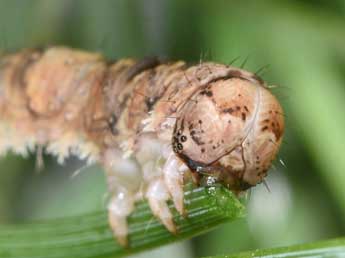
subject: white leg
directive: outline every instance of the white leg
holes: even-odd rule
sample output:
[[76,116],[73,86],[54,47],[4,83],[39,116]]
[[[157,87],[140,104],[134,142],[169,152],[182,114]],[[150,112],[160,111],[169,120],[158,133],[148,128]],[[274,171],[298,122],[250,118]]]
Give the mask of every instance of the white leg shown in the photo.
[[144,188],[146,191],[144,196],[146,197],[153,213],[165,226],[171,233],[176,233],[176,229],[171,212],[167,204],[168,199],[172,199],[176,208],[182,216],[184,213],[184,204],[183,200],[184,196],[183,189],[183,169],[181,170],[182,163],[175,155],[168,144],[163,142],[157,138],[155,134],[149,134],[141,134],[136,142],[135,151],[135,156],[137,160],[141,165],[145,187]]
[[171,198],[167,190],[167,188],[164,182],[163,178],[158,178],[149,184],[146,194],[146,197],[148,200],[151,209],[153,213],[164,225],[170,232],[175,234],[176,232],[176,228],[174,223],[172,214],[167,204],[167,200]]
[[128,246],[128,241],[127,237],[128,233],[127,216],[131,214],[134,209],[134,200],[133,196],[124,189],[118,189],[118,192],[115,194],[113,196],[108,204],[108,216],[110,225],[118,241],[122,246]]
[[183,175],[184,171],[180,168],[183,168],[182,163],[181,163],[173,152],[171,152],[163,168],[164,182],[172,198],[174,205],[177,210],[181,215],[185,215],[184,208],[184,202],[183,181]]
[[127,158],[123,158],[122,152],[117,149],[108,149],[103,153],[102,163],[105,168],[107,180],[108,188],[111,198],[108,204],[108,216],[110,225],[117,239],[121,245],[126,246],[127,244],[128,227],[127,222],[127,216],[131,214],[134,210],[135,194],[139,191],[142,180],[142,174],[138,165],[134,160]]

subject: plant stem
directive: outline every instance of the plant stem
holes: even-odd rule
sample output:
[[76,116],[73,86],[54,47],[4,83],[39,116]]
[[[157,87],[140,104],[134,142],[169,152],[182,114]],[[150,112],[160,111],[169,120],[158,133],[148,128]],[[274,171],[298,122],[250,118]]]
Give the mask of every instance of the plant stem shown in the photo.
[[292,246],[258,250],[230,255],[213,256],[207,258],[244,258],[248,257],[273,258],[311,257],[345,257],[345,238],[338,238],[340,239],[335,239],[297,245]]
[[107,222],[107,215],[105,211],[73,217],[26,224],[0,226],[0,257],[13,258],[55,258],[72,257],[76,258],[107,257],[118,257],[193,236],[209,230],[219,224],[224,222],[233,220],[244,216],[244,208],[240,201],[229,191],[220,186],[205,188],[203,187],[185,191],[185,202],[188,218],[181,217],[171,205],[178,232],[177,236],[170,234],[153,216],[146,202],[138,203],[135,212],[128,218],[129,228],[129,248],[124,248],[117,243]]

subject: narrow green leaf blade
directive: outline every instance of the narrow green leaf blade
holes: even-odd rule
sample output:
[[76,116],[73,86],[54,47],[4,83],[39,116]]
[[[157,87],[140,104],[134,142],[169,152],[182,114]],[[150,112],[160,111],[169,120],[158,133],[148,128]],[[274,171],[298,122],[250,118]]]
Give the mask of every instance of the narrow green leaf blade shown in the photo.
[[338,257],[345,257],[345,238],[338,238],[340,239],[335,239],[303,244],[290,246],[286,247],[281,247],[269,249],[256,250],[252,251],[246,252],[230,255],[224,255],[208,257],[209,258],[245,258],[249,257],[272,258],[284,258],[320,257],[325,257],[329,258]]
[[185,192],[185,203],[188,214],[187,218],[181,217],[171,205],[178,231],[177,235],[170,234],[153,216],[146,202],[138,203],[135,211],[129,218],[129,248],[124,248],[117,244],[107,222],[107,215],[105,211],[73,217],[21,225],[5,225],[0,227],[0,257],[13,258],[40,258],[56,258],[73,257],[77,258],[112,257],[118,257],[163,245],[172,242],[191,237],[205,232],[222,223],[243,217],[245,212],[244,206],[230,191],[220,186],[206,188],[202,187]]

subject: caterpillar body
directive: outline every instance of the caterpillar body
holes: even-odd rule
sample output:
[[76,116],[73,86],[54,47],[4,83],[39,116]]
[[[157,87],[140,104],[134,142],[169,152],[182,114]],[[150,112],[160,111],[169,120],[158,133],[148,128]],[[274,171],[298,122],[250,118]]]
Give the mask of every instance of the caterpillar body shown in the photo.
[[197,184],[209,179],[222,183],[237,194],[263,181],[280,146],[284,130],[284,118],[282,109],[277,99],[270,93],[265,82],[255,74],[231,66],[205,62],[191,67],[182,62],[163,62],[154,58],[138,61],[130,59],[108,62],[100,55],[62,47],[53,47],[45,49],[29,49],[0,57],[0,154],[4,154],[10,150],[22,155],[44,146],[46,152],[55,155],[61,164],[70,154],[101,164],[104,168],[111,197],[108,207],[110,224],[119,243],[127,245],[127,216],[133,211],[135,202],[142,198],[147,199],[153,213],[174,234],[176,229],[167,201],[171,199],[179,213],[184,214],[183,193],[184,176],[189,173]]

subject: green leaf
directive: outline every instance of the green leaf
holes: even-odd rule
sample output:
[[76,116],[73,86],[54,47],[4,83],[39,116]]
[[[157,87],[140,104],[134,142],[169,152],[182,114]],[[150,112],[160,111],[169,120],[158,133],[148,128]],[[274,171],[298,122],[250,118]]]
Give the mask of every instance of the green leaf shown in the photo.
[[208,258],[244,258],[248,257],[273,258],[311,257],[329,257],[327,258],[336,257],[345,257],[345,238],[338,238],[340,239],[325,240],[325,241],[296,245],[287,247],[283,247],[268,249],[258,250],[229,255],[213,256]]
[[23,257],[28,258],[53,258],[72,257],[79,258],[102,257],[118,257],[148,249],[203,233],[222,223],[243,217],[245,213],[245,208],[232,192],[220,186],[213,186],[207,188],[203,187],[190,190],[185,192],[185,203],[188,214],[187,218],[181,217],[170,203],[178,231],[177,235],[170,234],[153,216],[146,202],[138,203],[135,211],[129,218],[129,248],[123,248],[116,242],[107,221],[107,215],[104,211],[80,216],[19,225],[5,225],[0,227],[0,257],[13,258]]

